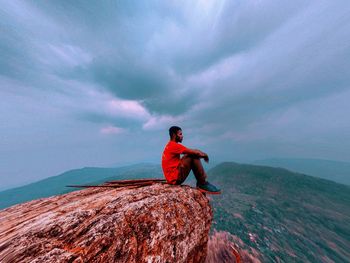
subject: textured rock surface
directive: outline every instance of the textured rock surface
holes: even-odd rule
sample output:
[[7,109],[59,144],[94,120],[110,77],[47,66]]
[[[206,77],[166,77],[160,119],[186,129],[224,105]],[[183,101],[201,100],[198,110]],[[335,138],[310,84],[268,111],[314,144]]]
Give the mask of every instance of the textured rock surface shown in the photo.
[[241,247],[245,245],[242,240],[236,236],[224,231],[215,231],[210,237],[208,243],[208,252],[207,257],[205,263],[234,263],[238,262],[249,263],[261,263],[260,259],[261,255],[257,250],[253,249],[249,251]]
[[204,262],[207,251],[208,234],[212,218],[212,212],[207,198],[198,191],[186,186],[173,186],[156,184],[151,186],[133,189],[124,189],[96,188],[73,192],[65,195],[37,200],[11,207],[0,212],[0,262]]

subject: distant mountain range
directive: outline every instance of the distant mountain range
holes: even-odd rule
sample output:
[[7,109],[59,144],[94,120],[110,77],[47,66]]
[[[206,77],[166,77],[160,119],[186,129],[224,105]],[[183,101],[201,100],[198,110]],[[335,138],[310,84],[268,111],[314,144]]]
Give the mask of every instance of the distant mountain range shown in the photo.
[[[209,170],[208,175],[210,181],[222,189],[222,195],[210,197],[214,211],[213,230],[226,231],[234,236],[243,242],[243,249],[259,251],[262,262],[349,262],[350,254],[350,187],[327,180],[289,171],[285,169],[257,165],[239,164],[230,162],[220,164]],[[97,184],[110,180],[140,178],[163,178],[160,165],[144,164],[116,168],[87,168],[72,170],[44,180],[24,186],[0,192],[0,209],[19,203],[43,197],[66,193],[78,189],[64,187],[73,184]],[[191,174],[186,183],[194,183],[193,177]]]
[[87,167],[80,169],[76,169],[68,171],[56,176],[50,177],[46,179],[23,186],[7,190],[0,192],[0,209],[1,209],[20,203],[36,199],[65,193],[77,190],[77,188],[68,188],[67,185],[95,184],[99,184],[105,181],[112,180],[144,178],[163,177],[160,165],[146,164],[138,164],[116,168],[107,168]]
[[340,183],[350,185],[350,163],[344,162],[335,161],[318,159],[312,159],[290,158],[274,158],[272,159],[267,159],[254,161],[252,164],[263,165],[274,167],[278,167],[285,168],[289,170],[322,178],[334,181]]
[[247,249],[256,249],[262,256],[261,262],[349,262],[350,256],[350,187],[327,180],[292,172],[285,169],[253,165],[245,165],[234,163],[222,163],[209,171],[209,177],[212,182],[222,188],[222,195],[212,197],[214,212],[214,229],[229,232],[243,241]]

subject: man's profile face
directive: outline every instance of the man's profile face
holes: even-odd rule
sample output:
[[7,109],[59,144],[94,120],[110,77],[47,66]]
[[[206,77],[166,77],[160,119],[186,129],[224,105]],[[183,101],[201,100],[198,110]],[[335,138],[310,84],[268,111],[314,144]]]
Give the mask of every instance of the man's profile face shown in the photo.
[[181,143],[183,139],[183,137],[182,130],[178,130],[176,134],[175,140],[176,142],[180,142]]

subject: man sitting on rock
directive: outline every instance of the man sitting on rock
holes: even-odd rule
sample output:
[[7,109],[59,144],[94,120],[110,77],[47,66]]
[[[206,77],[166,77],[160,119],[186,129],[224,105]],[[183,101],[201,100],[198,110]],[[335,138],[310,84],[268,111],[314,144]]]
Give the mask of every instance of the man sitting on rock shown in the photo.
[[[206,180],[207,178],[206,172],[205,172],[200,159],[203,158],[205,162],[209,161],[208,155],[202,151],[188,148],[179,143],[181,143],[183,139],[183,136],[181,128],[176,126],[172,126],[169,130],[170,140],[166,145],[163,152],[162,159],[162,168],[166,179],[169,184],[179,185],[183,183],[186,179],[190,172],[192,170],[197,181],[197,188],[202,192],[214,194],[220,194],[220,189],[211,184]],[[183,155],[181,159],[180,157],[181,153]]]

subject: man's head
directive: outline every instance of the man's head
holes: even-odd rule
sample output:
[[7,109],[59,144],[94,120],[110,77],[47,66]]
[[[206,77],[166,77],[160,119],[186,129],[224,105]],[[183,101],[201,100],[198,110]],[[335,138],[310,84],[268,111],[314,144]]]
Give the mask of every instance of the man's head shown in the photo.
[[170,140],[172,140],[176,142],[182,142],[183,139],[182,130],[180,127],[176,126],[172,126],[171,128],[170,126],[169,132]]

